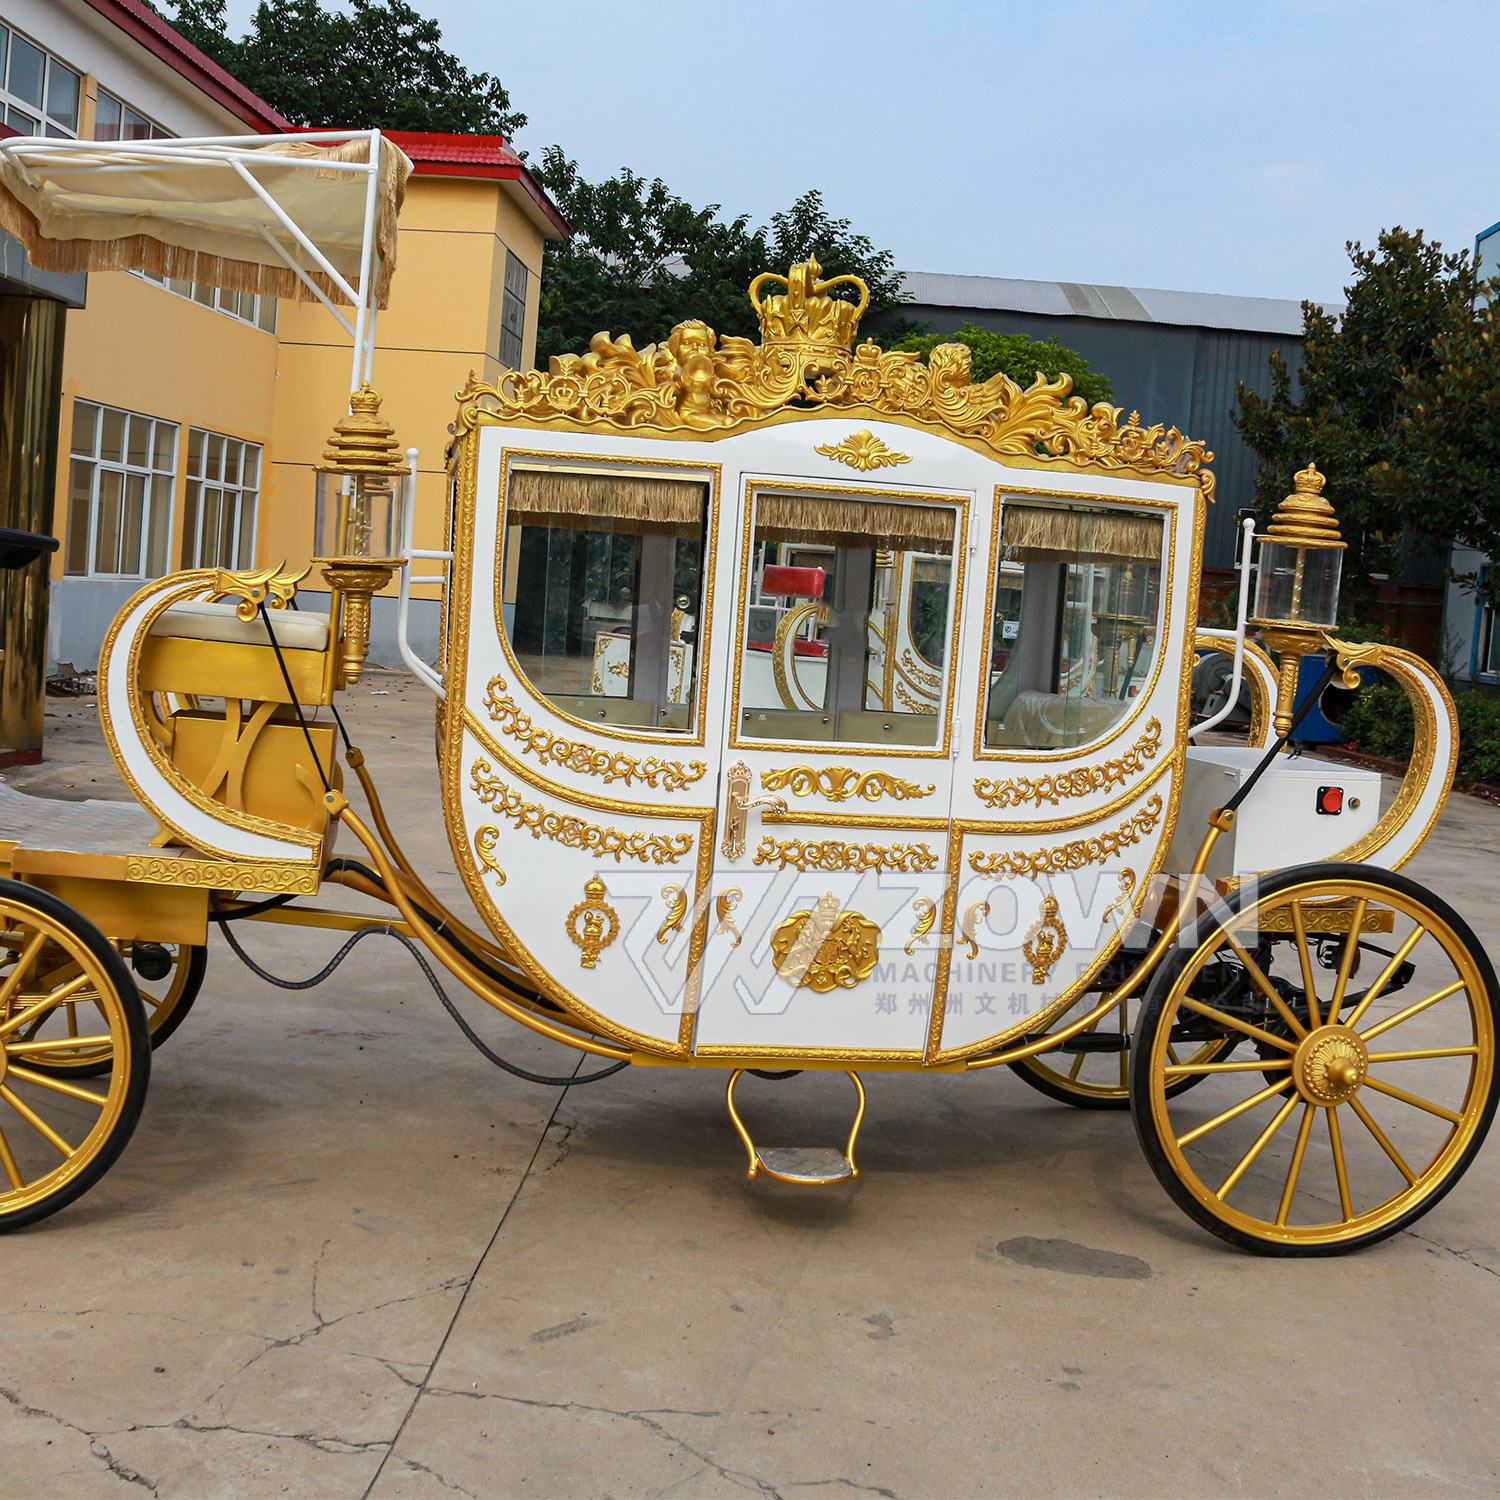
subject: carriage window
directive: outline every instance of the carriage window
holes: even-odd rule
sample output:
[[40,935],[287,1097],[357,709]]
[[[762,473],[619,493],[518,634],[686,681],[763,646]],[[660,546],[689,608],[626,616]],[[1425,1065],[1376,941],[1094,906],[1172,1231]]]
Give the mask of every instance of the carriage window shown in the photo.
[[1096,739],[1117,723],[1150,680],[1157,644],[1163,522],[1159,515],[1006,503],[1003,511],[999,568],[995,584],[984,742],[991,747],[1066,747]]
[[740,665],[740,730],[747,738],[927,746],[938,744],[948,666],[955,514],[951,509],[863,499],[762,494],[757,496]]
[[701,574],[707,485],[699,481],[555,469],[513,469],[507,490],[508,521],[502,583],[504,620],[517,660],[535,690],[574,717],[638,728],[685,732],[692,727],[698,669]]

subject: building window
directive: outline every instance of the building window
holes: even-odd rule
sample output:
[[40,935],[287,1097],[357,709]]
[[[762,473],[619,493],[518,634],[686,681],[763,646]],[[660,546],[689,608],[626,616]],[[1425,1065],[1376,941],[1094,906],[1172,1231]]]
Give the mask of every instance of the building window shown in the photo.
[[94,137],[98,141],[144,140],[170,137],[171,132],[149,120],[120,99],[101,88],[97,94]]
[[21,35],[0,24],[0,75],[4,82],[2,111],[5,124],[23,134],[73,138],[78,135],[81,95],[81,75]]
[[161,576],[167,569],[178,424],[77,399],[73,408],[66,572],[71,575],[133,579]]
[[522,368],[527,289],[527,270],[524,264],[514,253],[507,250],[502,309],[502,325],[499,353],[499,359],[502,364],[517,370]]
[[183,568],[219,567],[242,570],[253,566],[261,453],[260,445],[193,427],[189,432],[185,515],[182,551]]

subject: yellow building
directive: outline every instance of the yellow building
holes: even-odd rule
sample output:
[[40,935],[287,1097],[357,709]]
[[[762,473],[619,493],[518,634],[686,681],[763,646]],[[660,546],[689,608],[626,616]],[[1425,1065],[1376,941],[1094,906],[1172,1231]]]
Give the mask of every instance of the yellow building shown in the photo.
[[[348,391],[349,340],[322,307],[109,271],[88,275],[84,305],[66,313],[51,530],[63,540],[52,567],[48,662],[92,668],[109,619],[143,580],[183,566],[305,565],[312,549],[312,471]],[[455,393],[472,369],[492,381],[504,366],[529,368],[533,357],[543,246],[567,233],[557,210],[501,138],[394,132],[391,137],[412,159],[390,306],[379,317],[375,381],[402,444],[421,449],[416,545],[440,547],[446,511],[442,464]],[[6,0],[0,104],[9,133],[48,133],[85,139],[277,133],[294,127],[190,45],[139,0]],[[394,599],[377,602],[372,660],[395,663]],[[32,276],[27,285],[0,282],[0,293],[67,300],[80,277],[56,278],[49,289]],[[413,639],[436,641],[436,603],[419,599],[413,609]],[[9,244],[0,274],[12,272],[17,246]]]

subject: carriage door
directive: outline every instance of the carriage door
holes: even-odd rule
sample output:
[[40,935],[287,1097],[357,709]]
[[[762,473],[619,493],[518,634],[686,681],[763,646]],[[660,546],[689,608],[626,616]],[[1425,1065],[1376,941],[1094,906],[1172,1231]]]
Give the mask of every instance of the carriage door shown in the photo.
[[725,725],[717,839],[694,1042],[699,1054],[823,1050],[837,1053],[922,1054],[938,982],[953,756],[961,730],[955,715],[959,602],[967,497],[785,487],[768,482],[749,484],[739,540],[732,682]]

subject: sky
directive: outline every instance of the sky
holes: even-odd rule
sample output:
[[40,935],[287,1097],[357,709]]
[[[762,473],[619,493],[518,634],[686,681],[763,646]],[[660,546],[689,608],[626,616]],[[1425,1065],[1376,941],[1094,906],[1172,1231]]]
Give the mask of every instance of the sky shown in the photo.
[[[444,45],[474,71],[498,75],[530,122],[515,143],[533,154],[556,142],[592,181],[627,166],[690,200],[763,222],[810,187],[906,269],[1336,301],[1349,275],[1346,240],[1372,244],[1383,227],[1419,228],[1456,250],[1500,217],[1500,7],[1463,0],[1355,0],[1012,3],[785,3],[553,0],[412,0],[443,27]],[[231,31],[245,30],[253,0],[230,0]]]

